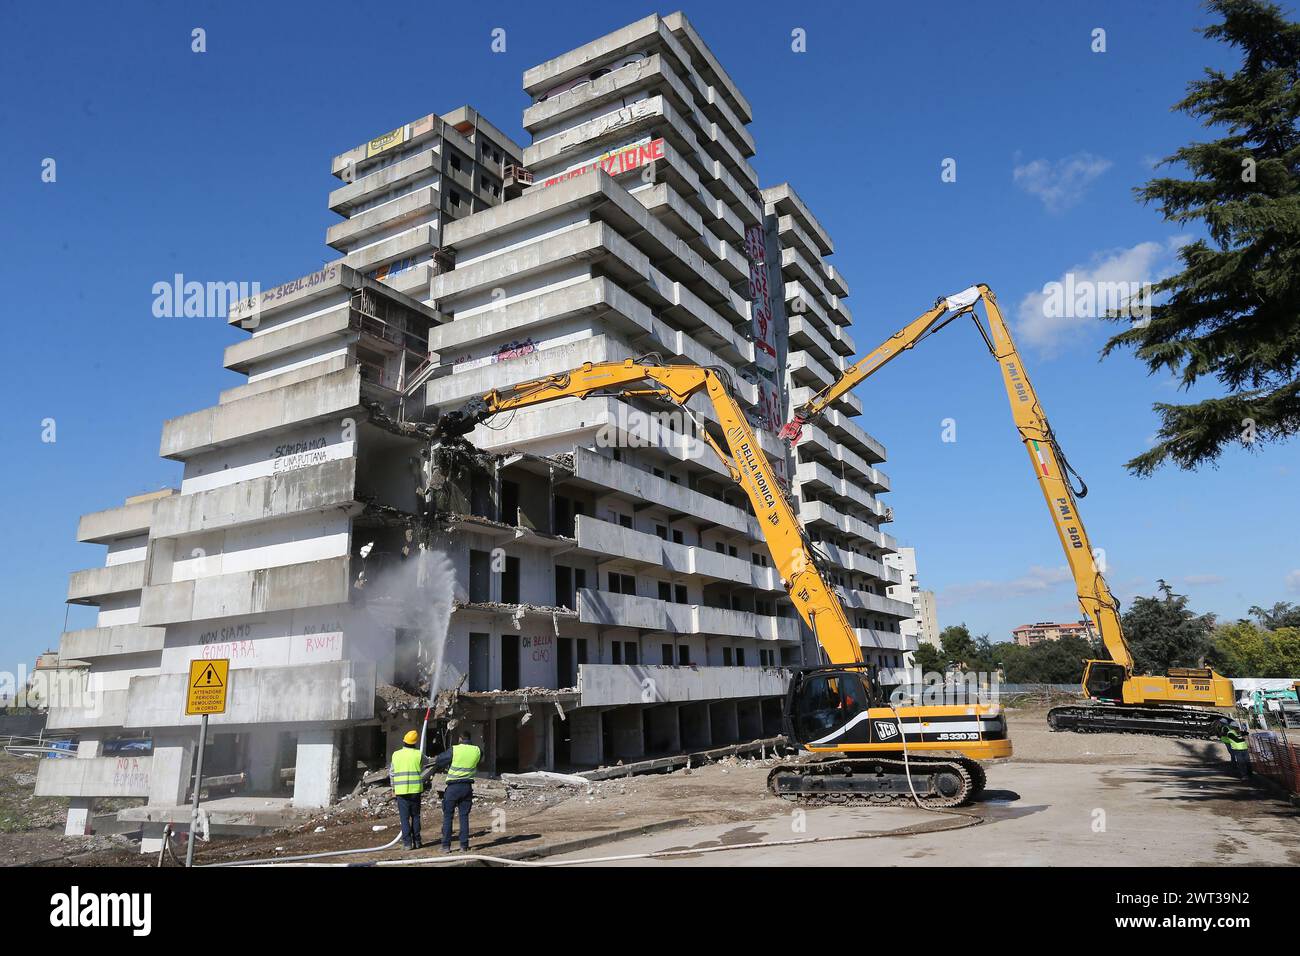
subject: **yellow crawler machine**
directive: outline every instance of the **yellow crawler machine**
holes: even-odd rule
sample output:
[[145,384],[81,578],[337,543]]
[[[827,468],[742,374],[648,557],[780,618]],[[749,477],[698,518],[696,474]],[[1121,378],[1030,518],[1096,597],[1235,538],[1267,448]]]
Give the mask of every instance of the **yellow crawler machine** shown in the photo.
[[[1122,630],[1118,606],[1097,564],[1075,500],[1088,490],[1064,455],[1033,388],[992,291],[983,283],[943,299],[843,373],[839,379],[804,404],[781,432],[791,444],[797,443],[804,425],[897,356],[960,316],[970,315],[1001,372],[1019,436],[1046,501],[1073,577],[1081,609],[1093,622],[1111,659],[1086,661],[1082,688],[1092,704],[1052,708],[1047,717],[1055,730],[1121,732],[1210,738],[1221,714],[1204,708],[1233,706],[1232,683],[1209,668],[1171,668],[1167,676],[1135,675],[1132,655]],[[980,324],[974,307],[982,300],[989,329]],[[1071,485],[1070,476],[1079,481],[1077,490]]]
[[[819,561],[747,419],[734,397],[726,371],[689,365],[668,365],[648,357],[619,363],[587,363],[580,368],[493,391],[440,418],[435,429],[440,440],[458,440],[495,414],[564,398],[600,396],[637,397],[671,402],[693,418],[700,438],[716,453],[748,498],[791,602],[814,634],[825,656],[824,665],[796,670],[787,695],[786,720],[791,739],[823,758],[785,763],[771,771],[768,786],[785,799],[842,801],[861,799],[884,803],[918,798],[931,806],[955,806],[982,791],[986,776],[978,761],[1009,757],[1012,751],[1004,717],[995,706],[891,706],[870,666],[863,659],[859,642],[838,597],[819,570]],[[687,406],[696,395],[706,396],[715,412],[721,440]]]

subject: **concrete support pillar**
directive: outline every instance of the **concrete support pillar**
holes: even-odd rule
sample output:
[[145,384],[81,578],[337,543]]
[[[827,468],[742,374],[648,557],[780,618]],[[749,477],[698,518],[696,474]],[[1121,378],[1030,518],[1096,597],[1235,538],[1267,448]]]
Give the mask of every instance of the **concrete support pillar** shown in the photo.
[[568,714],[568,719],[571,725],[570,750],[570,759],[573,764],[579,766],[599,766],[603,760],[603,746],[602,713],[597,710],[578,710]]
[[681,749],[680,730],[678,720],[678,706],[670,704],[649,707],[644,710],[645,734],[645,752],[652,755],[679,753]]
[[612,753],[608,755],[614,762],[620,759],[627,761],[643,758],[645,751],[643,709],[634,705],[618,707],[604,713],[604,720],[610,732],[610,746]]
[[251,795],[270,795],[279,791],[280,785],[279,765],[280,747],[280,733],[273,731],[254,731],[248,735],[243,760],[243,769],[247,776],[246,792]]
[[736,702],[739,740],[743,742],[757,739],[763,736],[763,726],[760,705],[757,700],[744,700]]
[[301,808],[313,808],[326,807],[332,802],[338,786],[340,749],[338,742],[338,732],[334,730],[304,730],[299,733],[296,751],[295,776],[293,806]]
[[[72,797],[70,801],[65,826],[65,836],[83,836],[92,833],[91,820],[96,802],[94,797]],[[77,759],[87,759],[101,757],[103,753],[103,738],[83,737],[78,741]]]
[[70,799],[64,833],[68,836],[84,836],[92,833],[91,819],[93,815],[95,801],[94,797],[74,797]]
[[688,751],[709,749],[713,745],[709,715],[709,705],[705,703],[684,704],[679,710],[681,747]]
[[738,741],[738,724],[736,704],[734,700],[722,700],[709,703],[712,741],[715,748],[728,745]]
[[185,804],[193,768],[194,751],[197,744],[197,728],[192,732],[159,732],[154,735],[148,803],[164,806],[177,806]]
[[[142,823],[140,851],[142,855],[151,855],[155,856],[161,852],[164,846],[164,839],[163,835],[165,827],[164,823]],[[187,825],[182,829],[189,829]]]

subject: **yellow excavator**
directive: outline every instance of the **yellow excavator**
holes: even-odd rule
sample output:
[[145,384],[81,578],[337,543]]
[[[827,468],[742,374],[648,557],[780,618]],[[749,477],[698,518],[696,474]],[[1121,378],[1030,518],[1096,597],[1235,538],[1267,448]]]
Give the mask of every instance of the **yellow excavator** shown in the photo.
[[[784,762],[770,772],[767,783],[774,794],[795,802],[911,802],[913,798],[932,807],[951,807],[967,801],[983,790],[986,775],[979,762],[1008,757],[1012,751],[1004,716],[995,705],[893,706],[863,655],[858,638],[835,591],[828,584],[819,567],[821,560],[799,523],[771,465],[735,397],[725,369],[663,363],[656,355],[620,362],[588,363],[577,369],[494,390],[439,418],[433,428],[439,443],[461,442],[477,425],[498,414],[559,399],[612,396],[666,401],[680,407],[693,420],[700,438],[715,452],[748,498],[789,598],[816,638],[826,660],[819,666],[795,669],[787,695],[785,714],[788,735],[817,758]],[[722,437],[720,442],[687,404],[699,394],[712,403]]]
[[[1015,424],[1049,509],[1073,576],[1080,606],[1093,623],[1111,660],[1086,660],[1082,686],[1091,703],[1050,709],[1048,716],[1051,729],[1084,732],[1119,732],[1209,738],[1215,737],[1215,725],[1222,715],[1208,708],[1233,706],[1234,698],[1231,682],[1208,667],[1170,668],[1167,676],[1136,675],[1132,654],[1122,630],[1118,604],[1099,569],[1075,500],[1087,495],[1087,487],[1066,459],[1030,382],[993,292],[982,283],[938,300],[935,305],[849,368],[835,381],[802,405],[781,431],[782,438],[795,445],[804,427],[825,411],[828,406],[905,351],[965,314],[970,316],[1002,373]],[[981,325],[974,307],[982,301],[989,329]]]

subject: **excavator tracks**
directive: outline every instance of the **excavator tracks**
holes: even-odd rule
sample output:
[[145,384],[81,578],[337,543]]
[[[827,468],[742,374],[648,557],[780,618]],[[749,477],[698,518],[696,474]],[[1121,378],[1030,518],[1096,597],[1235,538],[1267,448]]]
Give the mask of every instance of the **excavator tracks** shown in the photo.
[[1202,739],[1215,739],[1214,725],[1224,717],[1216,711],[1182,707],[1141,708],[1106,705],[1077,705],[1052,708],[1048,714],[1049,727],[1054,731],[1067,731],[1081,733],[1122,733]]
[[[833,758],[781,764],[771,770],[768,777],[768,789],[779,798],[803,804],[824,804],[915,805],[912,791],[923,805],[935,809],[956,807],[976,797],[983,791],[986,779],[985,770],[976,761],[964,758],[911,757],[906,766],[902,756],[872,756],[856,758]],[[910,766],[911,784],[907,781]]]

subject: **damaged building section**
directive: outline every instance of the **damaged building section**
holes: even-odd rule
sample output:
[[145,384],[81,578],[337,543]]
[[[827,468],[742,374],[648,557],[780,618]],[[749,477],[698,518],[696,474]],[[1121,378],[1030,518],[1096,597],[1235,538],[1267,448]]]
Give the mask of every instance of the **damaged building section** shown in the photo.
[[[533,142],[521,149],[472,107],[422,117],[335,156],[329,207],[341,217],[325,237],[341,258],[233,307],[223,365],[244,378],[209,407],[165,422],[159,452],[181,468],[179,486],[82,517],[77,539],[107,548],[103,565],[72,573],[67,601],[93,608],[93,625],[64,633],[60,656],[87,663],[88,695],[50,708],[49,728],[78,734],[77,761],[42,761],[36,793],[70,798],[68,833],[85,833],[98,798],[136,797],[146,853],[159,850],[165,824],[187,825],[197,725],[184,715],[185,679],[193,659],[229,659],[231,708],[212,718],[203,774],[238,780],[232,795],[280,815],[324,807],[383,766],[404,733],[430,716],[429,751],[465,725],[484,749],[484,773],[589,770],[779,736],[789,668],[817,662],[818,646],[790,604],[747,500],[696,433],[719,427],[707,401],[692,401],[691,414],[643,400],[566,399],[481,424],[462,441],[440,441],[434,422],[490,390],[583,365],[652,354],[725,372],[845,599],[867,658],[887,675],[915,647],[898,630],[914,609],[885,595],[902,577],[881,558],[892,551],[882,446],[855,422],[862,403],[846,395],[792,454],[775,435],[791,406],[834,378],[854,353],[844,279],[827,262],[831,240],[789,183],[762,190],[751,164],[750,106],[687,19],[652,15],[525,72],[523,125]],[[215,831],[253,825],[237,806],[209,805]],[[151,749],[122,768],[112,744],[144,738]]]

